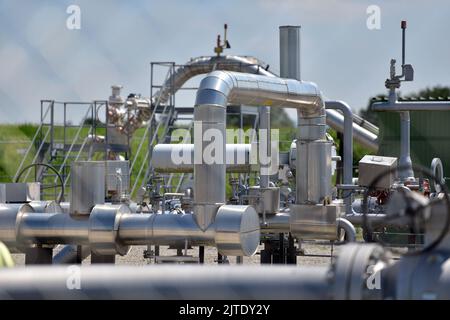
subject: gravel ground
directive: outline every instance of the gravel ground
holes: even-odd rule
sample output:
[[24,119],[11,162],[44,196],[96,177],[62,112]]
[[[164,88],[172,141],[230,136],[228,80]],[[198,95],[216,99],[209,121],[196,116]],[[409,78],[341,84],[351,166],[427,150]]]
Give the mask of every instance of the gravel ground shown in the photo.
[[[332,247],[326,244],[308,242],[302,244],[302,248],[305,254],[297,257],[297,265],[329,265],[332,261],[330,256]],[[148,248],[145,246],[133,246],[127,256],[116,256],[116,264],[141,265],[149,264],[149,259],[143,258],[143,252]],[[217,261],[217,250],[213,247],[205,247],[205,264],[215,264]],[[243,264],[260,264],[259,250],[263,248],[260,246],[257,254],[251,257],[244,257]],[[176,250],[170,249],[163,245],[160,249],[160,256],[176,256]],[[12,255],[16,265],[24,265],[24,254],[14,254]],[[188,250],[188,255],[196,257],[198,256],[198,248]],[[236,264],[236,257],[229,257],[229,264]],[[339,246],[334,246],[333,251],[333,255],[336,256],[339,251]],[[83,264],[90,264],[90,259],[89,257],[83,261]],[[327,257],[312,257],[307,255],[327,255]],[[56,254],[59,250],[55,248],[54,253]]]

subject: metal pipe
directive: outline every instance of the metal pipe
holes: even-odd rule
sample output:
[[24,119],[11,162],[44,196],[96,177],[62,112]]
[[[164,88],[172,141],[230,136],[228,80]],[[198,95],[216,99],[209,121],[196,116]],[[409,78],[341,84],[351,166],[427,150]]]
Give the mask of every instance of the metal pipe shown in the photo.
[[[378,136],[370,131],[362,127],[354,122],[353,125],[353,136],[355,141],[359,143],[364,147],[369,149],[374,152],[378,151],[379,146],[378,143]],[[343,115],[337,111],[331,109],[327,109],[327,123],[330,127],[339,132],[344,132],[344,122],[345,120]]]
[[[325,139],[325,109],[321,94],[315,84],[308,82],[232,72],[214,71],[206,76],[201,82],[198,90],[195,104],[194,119],[196,123],[194,130],[195,139],[201,139],[194,145],[194,178],[195,188],[194,201],[195,215],[198,225],[204,230],[213,222],[217,204],[225,202],[225,176],[226,170],[223,157],[225,153],[225,141],[219,141],[216,152],[222,152],[222,159],[216,155],[215,163],[208,163],[203,159],[210,141],[203,141],[208,133],[215,132],[215,139],[225,139],[225,111],[228,103],[234,103],[258,106],[283,107],[297,108],[299,120],[299,131],[297,164],[304,155],[310,156],[312,161],[325,165],[331,161],[331,156],[326,160],[326,153],[320,153],[318,159],[312,159],[318,153],[308,147],[313,143],[328,143]],[[320,202],[322,198],[327,197],[330,190],[326,186],[327,174],[331,176],[331,171],[327,172],[316,166],[317,170],[310,172],[306,170],[299,170],[297,177],[297,202],[313,201]],[[319,181],[325,182],[325,187],[316,188],[312,194],[308,192],[309,183],[319,175]]]
[[401,111],[400,114],[400,148],[399,167],[405,168],[406,167],[409,169],[405,170],[401,170],[398,172],[399,178],[405,180],[409,178],[414,178],[414,173],[412,167],[412,162],[410,154],[410,115],[409,111]]
[[23,213],[17,217],[17,227],[16,236],[17,242],[24,245],[43,244],[49,245],[66,244],[76,244],[89,245],[89,238],[90,220],[87,218],[74,218],[65,213],[36,213],[30,212],[28,213]]
[[342,228],[345,231],[346,239],[349,242],[355,242],[356,240],[356,231],[352,223],[348,220],[344,218],[338,218],[337,220],[338,224],[338,228]]
[[301,80],[300,73],[300,26],[279,26],[280,52],[280,77],[292,79]]
[[[224,56],[204,56],[193,58],[185,64],[178,67],[165,82],[162,86],[162,91],[158,91],[153,95],[152,99],[155,103],[159,98],[161,103],[166,102],[171,93],[176,93],[187,81],[195,76],[202,74],[206,74],[215,70],[224,70],[264,75],[270,77],[278,77],[266,68],[260,60],[256,58],[248,56],[238,56],[226,55]],[[356,123],[361,120],[355,119],[354,128],[354,139],[369,149],[376,151],[378,148],[377,136]],[[342,132],[344,119],[340,113],[333,110],[326,110],[327,118],[327,124],[337,131]],[[138,111],[143,114],[137,116],[137,119],[144,121],[148,120],[149,114],[148,110]],[[118,123],[126,123],[125,119],[117,119]],[[122,113],[122,117],[126,117],[126,113]],[[139,124],[134,127],[139,127]]]
[[[331,109],[336,109],[340,110],[343,114],[344,118],[344,125],[343,158],[343,184],[352,184],[353,172],[353,113],[351,107],[346,103],[342,101],[325,101],[325,107]],[[352,202],[351,191],[344,192],[343,195],[346,213],[350,213],[351,211]]]
[[[59,244],[88,245],[94,253],[111,255],[116,254],[125,255],[128,251],[128,245],[186,245],[186,240],[189,245],[215,245],[223,255],[252,256],[259,245],[260,235],[259,217],[252,206],[237,206],[223,205],[218,210],[213,224],[206,230],[201,230],[196,223],[192,214],[132,214],[125,205],[96,205],[88,217],[76,217],[63,212],[51,213],[34,213],[29,205],[23,205],[19,211],[4,206],[0,207],[0,241],[13,248],[24,248],[34,245],[54,245]],[[66,249],[69,253],[67,257],[61,256],[56,261],[73,260],[73,250]]]
[[408,169],[399,172],[399,177],[404,180],[415,177],[412,167],[412,161],[410,155],[410,111],[446,111],[450,110],[450,103],[446,102],[432,101],[434,102],[399,102],[397,99],[397,95],[395,89],[390,89],[389,94],[389,98],[387,102],[374,102],[371,107],[373,111],[390,111],[399,112],[400,116],[400,133],[401,147],[399,161],[399,166],[408,167]]
[[[373,226],[378,225],[385,225],[386,223],[386,215],[384,214],[378,214],[368,213],[367,215],[366,213],[367,222],[371,225]],[[359,226],[363,226],[364,222],[364,216],[362,213],[358,213],[354,212],[354,213],[345,215],[345,219],[346,219],[354,225]]]
[[277,213],[273,215],[266,215],[265,221],[264,222],[262,217],[260,218],[261,226],[261,233],[289,233],[290,231],[290,225],[289,220],[290,218],[289,213],[284,212],[282,213]]
[[270,180],[270,167],[272,163],[271,146],[271,137],[270,112],[270,108],[266,106],[262,106],[259,110],[259,128],[260,132],[259,137],[259,148],[263,147],[264,148],[263,152],[258,152],[259,158],[263,154],[267,156],[265,160],[270,159],[270,163],[266,164],[261,163],[261,158],[259,162],[260,164],[260,188],[268,188]]
[[[157,144],[153,150],[152,164],[156,172],[181,173],[190,173],[194,171],[194,144]],[[226,144],[226,168],[227,172],[239,173],[250,172],[251,170],[255,170],[252,166],[258,163],[251,163],[251,153],[257,151],[252,149],[251,144]]]
[[119,232],[119,237],[121,242],[127,245],[140,245],[144,244],[159,245],[179,245],[187,240],[190,245],[214,245],[215,232],[214,228],[210,228],[205,231],[200,230],[191,214],[178,215],[174,214],[144,214],[140,215],[132,214],[126,214],[121,217]]
[[450,103],[448,102],[431,101],[421,102],[420,101],[414,102],[397,101],[394,105],[388,102],[377,102],[373,103],[371,107],[373,111],[399,111],[397,112],[404,111],[450,111]]
[[68,273],[67,267],[51,267],[5,268],[0,271],[0,299],[165,299],[174,299],[205,300],[218,299],[227,300],[256,299],[260,300],[271,299],[330,299],[329,272],[328,267],[305,267],[301,268],[284,266],[277,267],[263,266],[216,266],[212,267],[183,265],[185,266],[154,266],[145,268],[129,266],[92,266],[73,269]]

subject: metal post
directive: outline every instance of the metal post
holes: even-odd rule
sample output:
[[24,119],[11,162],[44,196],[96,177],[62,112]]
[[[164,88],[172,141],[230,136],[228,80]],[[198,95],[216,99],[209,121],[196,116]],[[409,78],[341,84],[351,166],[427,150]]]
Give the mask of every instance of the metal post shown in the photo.
[[204,263],[205,247],[203,246],[199,246],[199,262],[200,264],[204,264]]

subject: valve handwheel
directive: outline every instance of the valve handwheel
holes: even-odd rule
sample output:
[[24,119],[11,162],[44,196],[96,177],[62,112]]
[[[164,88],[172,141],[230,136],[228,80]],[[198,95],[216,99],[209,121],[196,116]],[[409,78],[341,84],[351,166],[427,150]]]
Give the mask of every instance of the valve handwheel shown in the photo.
[[40,167],[45,167],[51,170],[57,175],[59,182],[54,184],[43,187],[42,186],[41,189],[60,188],[62,189],[58,195],[57,199],[55,199],[58,204],[63,200],[64,194],[64,182],[61,176],[56,168],[48,164],[42,163],[33,163],[23,168],[17,176],[16,180],[15,181],[16,183],[19,182],[22,175],[26,170],[28,170],[33,167],[37,167],[42,166]]

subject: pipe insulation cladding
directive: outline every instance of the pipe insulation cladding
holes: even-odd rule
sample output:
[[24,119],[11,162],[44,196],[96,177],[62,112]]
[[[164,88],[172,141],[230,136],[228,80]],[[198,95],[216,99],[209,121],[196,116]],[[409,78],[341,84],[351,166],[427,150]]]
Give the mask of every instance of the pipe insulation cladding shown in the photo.
[[131,213],[127,205],[96,205],[89,215],[81,217],[62,212],[46,213],[34,212],[31,206],[24,204],[19,209],[5,205],[0,205],[0,241],[11,247],[21,251],[28,247],[36,245],[48,245],[67,244],[89,246],[92,252],[101,255],[127,254],[130,245],[172,245],[184,247],[186,245],[208,245],[215,246],[222,255],[235,256],[250,256],[254,254],[259,244],[260,236],[259,218],[254,208],[250,206],[224,205],[219,208],[214,222],[205,230],[200,230],[191,214],[141,214]]
[[[325,139],[326,126],[325,109],[322,96],[316,85],[309,82],[233,72],[215,71],[206,76],[201,82],[197,94],[194,111],[194,121],[201,124],[201,138],[208,134],[208,130],[212,129],[218,136],[225,137],[226,105],[232,103],[259,106],[296,108],[298,113],[297,166],[302,169],[296,177],[298,203],[319,203],[330,197],[331,179],[331,151],[331,143]],[[195,193],[194,198],[195,216],[200,228],[205,229],[213,220],[219,203],[225,203],[226,169],[223,158],[219,163],[207,164],[202,159],[209,142],[203,140],[199,143],[195,143],[194,150],[194,158],[200,159],[200,164],[194,164]],[[226,154],[225,141],[221,141],[221,155]]]
[[[185,64],[178,67],[163,84],[161,90],[156,92],[152,98],[153,103],[159,102],[164,104],[168,99],[171,93],[175,93],[190,79],[201,74],[206,74],[215,70],[221,70],[263,75],[269,77],[278,77],[266,68],[260,60],[256,58],[248,56],[240,56],[226,55],[224,56],[204,56],[193,58]],[[378,151],[378,145],[377,136],[362,126],[354,122],[353,124],[355,141],[356,141],[373,151]],[[341,113],[335,110],[326,110],[327,116],[327,124],[334,129],[340,132],[344,131],[344,119]],[[133,131],[141,126],[143,122],[149,120],[149,111],[144,109],[139,111],[137,118],[133,123]],[[120,117],[125,117],[127,113],[123,112]],[[117,120],[124,123],[125,118]]]

